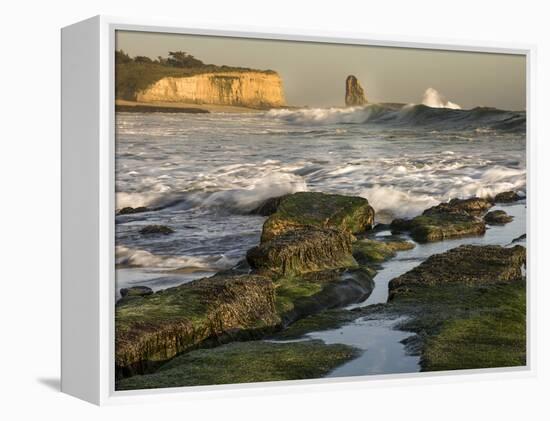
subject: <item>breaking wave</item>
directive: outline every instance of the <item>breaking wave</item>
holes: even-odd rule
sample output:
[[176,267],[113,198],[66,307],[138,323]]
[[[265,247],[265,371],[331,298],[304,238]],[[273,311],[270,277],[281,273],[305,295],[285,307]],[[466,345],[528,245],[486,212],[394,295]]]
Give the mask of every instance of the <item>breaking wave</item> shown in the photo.
[[423,99],[422,104],[433,108],[461,109],[463,107],[448,100],[434,88],[428,88],[423,95]]
[[468,110],[463,110],[456,104],[446,102],[433,93],[425,100],[431,105],[421,104],[414,105],[384,104],[370,104],[363,107],[335,108],[315,108],[271,110],[265,114],[269,118],[282,120],[292,124],[301,125],[367,124],[391,125],[393,127],[422,127],[437,130],[456,130],[454,131],[484,129],[511,132],[525,132],[526,124],[526,116],[525,112],[508,111],[485,107],[478,107]]
[[237,168],[225,167],[227,173],[217,174],[216,179],[207,179],[190,186],[189,190],[182,192],[174,192],[171,188],[163,192],[118,192],[116,196],[117,210],[127,206],[134,207],[145,206],[155,210],[172,207],[178,207],[184,209],[200,207],[223,207],[238,213],[248,213],[270,198],[300,191],[307,191],[306,181],[301,176],[291,173],[277,172],[269,173],[262,176],[249,171],[243,180],[235,180],[231,183],[222,184],[220,180],[231,179],[232,173],[236,172]]
[[234,266],[237,261],[228,258],[224,255],[200,256],[173,256],[157,255],[145,250],[137,249],[120,245],[115,248],[115,260],[117,265],[136,267],[146,267],[169,270],[174,270],[184,268],[190,270],[194,269],[204,271],[216,271],[228,269]]

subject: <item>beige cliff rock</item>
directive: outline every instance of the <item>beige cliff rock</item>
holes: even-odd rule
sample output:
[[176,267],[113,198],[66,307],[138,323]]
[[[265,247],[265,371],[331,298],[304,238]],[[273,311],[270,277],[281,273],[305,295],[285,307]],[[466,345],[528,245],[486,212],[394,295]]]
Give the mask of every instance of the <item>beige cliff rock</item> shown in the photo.
[[137,93],[136,98],[137,102],[176,102],[200,104],[216,104],[242,106],[256,108],[282,107],[286,105],[280,76],[274,72],[270,73],[264,72],[247,71],[245,72],[218,72],[208,73],[186,77],[166,77],[158,81],[148,88]]

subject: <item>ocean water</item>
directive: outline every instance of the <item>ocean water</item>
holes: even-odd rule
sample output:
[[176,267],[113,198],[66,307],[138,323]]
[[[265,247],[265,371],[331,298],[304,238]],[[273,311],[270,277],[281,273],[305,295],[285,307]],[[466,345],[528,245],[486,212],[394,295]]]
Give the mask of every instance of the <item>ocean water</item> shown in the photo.
[[[154,211],[116,217],[117,289],[129,285],[148,285],[154,289],[160,289],[212,274],[232,266],[244,257],[247,250],[258,243],[264,218],[247,214],[268,198],[298,191],[317,191],[357,195],[367,198],[376,211],[378,222],[389,222],[392,218],[414,216],[426,208],[451,198],[490,195],[509,190],[526,191],[525,113],[482,108],[459,110],[421,106],[370,105],[366,107],[352,108],[275,110],[252,114],[161,114],[118,113],[116,147],[116,208],[146,206]],[[149,224],[164,224],[176,229],[173,235],[143,236],[139,234],[140,228]]]

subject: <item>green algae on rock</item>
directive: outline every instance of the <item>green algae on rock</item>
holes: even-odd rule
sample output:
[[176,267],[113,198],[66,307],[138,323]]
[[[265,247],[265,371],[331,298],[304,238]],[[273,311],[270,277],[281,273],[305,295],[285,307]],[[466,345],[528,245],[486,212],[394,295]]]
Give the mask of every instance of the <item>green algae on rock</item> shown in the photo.
[[153,294],[153,290],[150,288],[146,286],[131,286],[133,287],[123,288],[120,289],[120,293],[121,297],[127,297],[144,296],[148,295]]
[[407,320],[400,325],[400,329],[417,333],[406,345],[410,350],[421,355],[421,367],[423,371],[514,366],[525,365],[526,345],[525,279],[522,274],[522,267],[526,261],[526,252],[523,246],[508,248],[497,246],[461,246],[444,253],[432,256],[415,268],[390,282],[390,298],[383,311],[407,316]]
[[362,265],[376,264],[387,260],[395,256],[397,251],[409,250],[415,247],[414,243],[407,241],[381,241],[369,239],[362,239],[352,244],[353,255],[357,262]]
[[478,215],[483,213],[492,207],[493,203],[489,199],[476,197],[472,197],[467,199],[460,199],[456,198],[449,201],[441,203],[424,211],[422,215],[430,215],[435,213],[448,212],[465,212],[469,214]]
[[338,366],[358,356],[359,350],[343,344],[328,345],[320,341],[300,341],[302,342],[280,343],[257,341],[237,342],[210,349],[200,349],[177,357],[160,367],[155,373],[135,376],[119,380],[116,385],[116,390],[128,390],[220,384],[227,384],[306,379],[322,377]]
[[494,225],[502,225],[511,222],[513,219],[513,217],[507,214],[505,211],[501,210],[496,210],[494,211],[489,212],[484,216],[484,220],[487,224]]
[[428,242],[439,241],[450,238],[467,236],[472,235],[483,235],[486,230],[485,223],[478,217],[493,205],[488,199],[474,197],[469,199],[454,199],[449,202],[442,203],[426,210],[421,215],[409,220],[405,219],[397,219],[391,222],[391,228],[393,232],[409,231],[414,240],[420,242]]
[[402,275],[390,281],[389,286],[390,301],[396,294],[407,293],[413,288],[418,285],[434,286],[447,283],[460,283],[468,285],[482,285],[501,282],[506,282],[522,278],[522,268],[526,262],[526,249],[519,245],[509,248],[498,246],[485,246],[463,245],[443,253],[433,255],[416,267]]
[[366,268],[342,269],[313,272],[296,277],[287,277],[278,279],[275,283],[276,293],[276,307],[282,321],[282,326],[286,327],[298,320],[325,310],[344,306],[365,300],[371,293],[374,287],[374,283],[371,272]]
[[287,231],[310,226],[325,228],[334,228],[354,234],[363,232],[372,227],[374,220],[374,211],[366,199],[356,196],[348,196],[333,194],[326,194],[318,192],[299,192],[283,197],[280,201],[275,212],[266,220],[263,226],[261,241],[265,242]]
[[494,197],[494,201],[497,203],[508,203],[517,201],[521,199],[521,195],[520,197],[519,194],[514,191],[505,191],[507,192],[502,192],[498,194]]
[[358,266],[351,253],[353,237],[349,233],[333,229],[325,229],[313,227],[306,227],[287,231],[247,251],[247,260],[252,268],[262,273],[268,273],[275,276],[290,276],[310,272],[343,267],[353,267]]
[[116,333],[115,338],[115,364],[118,377],[136,373],[142,373],[161,362],[200,345],[205,341],[210,340],[222,342],[228,338],[250,337],[274,328],[281,323],[275,308],[274,288],[270,279],[256,275],[224,276],[220,275],[201,279],[143,297],[138,297],[117,305],[115,312]]

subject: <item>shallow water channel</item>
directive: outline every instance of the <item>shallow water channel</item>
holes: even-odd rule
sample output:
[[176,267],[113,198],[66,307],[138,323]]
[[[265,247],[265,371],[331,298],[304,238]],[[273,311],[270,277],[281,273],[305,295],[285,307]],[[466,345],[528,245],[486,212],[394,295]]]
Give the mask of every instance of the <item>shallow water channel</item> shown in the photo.
[[[402,342],[410,333],[394,328],[405,318],[379,319],[364,317],[332,330],[308,333],[303,339],[320,339],[329,344],[346,344],[364,350],[359,357],[346,363],[329,373],[326,377],[335,377],[382,374],[416,372],[420,370],[418,356],[408,355]],[[375,304],[386,302],[388,297],[388,282],[416,266],[433,254],[441,253],[464,244],[495,245],[510,246],[512,241],[526,232],[525,202],[508,205],[496,206],[490,210],[502,209],[515,218],[512,222],[503,226],[488,226],[486,234],[480,237],[471,237],[424,244],[416,244],[415,249],[399,252],[397,256],[385,263],[374,278],[375,286],[370,296],[363,302],[349,306],[348,308],[364,307]],[[390,234],[389,231],[377,233],[377,238]],[[513,244],[525,244],[525,240]]]

